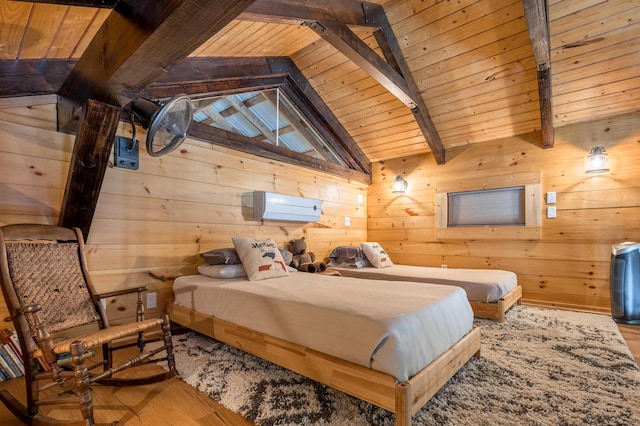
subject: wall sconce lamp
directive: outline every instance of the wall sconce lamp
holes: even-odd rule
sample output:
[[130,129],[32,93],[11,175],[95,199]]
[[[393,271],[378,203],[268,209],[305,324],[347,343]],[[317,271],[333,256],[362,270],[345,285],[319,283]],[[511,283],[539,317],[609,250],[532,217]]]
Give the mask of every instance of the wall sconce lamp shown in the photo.
[[402,178],[402,176],[398,175],[395,179],[392,186],[392,193],[397,194],[404,194],[406,189],[408,185],[407,181]]
[[604,173],[609,171],[607,153],[604,147],[593,147],[585,159],[585,174],[593,174]]

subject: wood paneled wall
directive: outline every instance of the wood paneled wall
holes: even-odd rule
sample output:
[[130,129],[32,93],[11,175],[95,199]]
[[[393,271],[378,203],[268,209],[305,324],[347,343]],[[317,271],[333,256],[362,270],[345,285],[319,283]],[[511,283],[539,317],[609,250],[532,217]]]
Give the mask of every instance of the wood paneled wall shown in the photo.
[[[555,148],[545,150],[532,144],[540,137],[516,137],[447,150],[447,164],[438,166],[430,154],[413,156],[375,163],[373,167],[373,184],[369,187],[368,238],[381,243],[396,263],[417,265],[504,269],[516,272],[527,302],[568,308],[607,312],[609,308],[609,269],[612,244],[624,241],[640,241],[640,112],[607,120],[577,124],[556,130]],[[476,179],[481,187],[483,179],[524,172],[540,172],[543,196],[540,212],[542,216],[542,231],[540,240],[471,239],[463,240],[438,240],[435,235],[435,192],[438,185],[451,184],[459,180]],[[604,146],[608,152],[610,173],[598,175],[584,175],[584,158],[592,146]],[[546,194],[549,190],[557,192],[557,219],[546,219]],[[391,184],[397,175],[401,175],[409,182],[405,196],[391,194]]]
[[[291,239],[306,236],[309,250],[323,260],[334,246],[366,240],[366,185],[347,181],[307,169],[267,160],[189,139],[179,150],[160,158],[151,158],[141,149],[139,171],[109,167],[106,173],[88,241],[88,263],[98,292],[144,285],[157,292],[159,309],[149,311],[156,316],[172,296],[171,286],[175,277],[196,272],[196,265],[203,262],[198,253],[214,248],[232,246],[231,236],[272,237],[281,248]],[[34,223],[57,224],[74,140],[73,136],[56,132],[55,104],[33,105],[17,100],[0,104],[0,225],[29,222]],[[262,222],[252,218],[252,191],[261,190],[321,199],[323,203],[323,215],[318,223]],[[136,306],[126,299],[112,301],[108,308],[108,315],[113,322],[133,316]],[[131,127],[128,123],[120,126],[119,134],[130,136]],[[3,300],[0,306],[1,319],[8,316]],[[344,226],[344,216],[351,218],[350,228]],[[144,142],[145,134],[139,128],[138,137]],[[362,202],[358,202],[358,194],[362,195]]]

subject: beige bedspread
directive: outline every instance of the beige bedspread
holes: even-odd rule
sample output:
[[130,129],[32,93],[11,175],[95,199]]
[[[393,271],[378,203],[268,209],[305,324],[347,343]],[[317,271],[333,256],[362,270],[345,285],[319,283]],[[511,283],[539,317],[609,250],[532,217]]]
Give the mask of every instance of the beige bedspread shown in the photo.
[[496,302],[517,287],[517,277],[515,273],[509,271],[488,269],[441,268],[420,266],[402,265],[396,264],[390,267],[380,268],[371,267],[357,268],[335,268],[344,276],[373,280],[400,281],[407,281],[457,286],[463,288],[466,292],[469,300],[475,302],[491,303]]
[[246,278],[219,279],[198,275],[178,277],[174,284],[175,304],[209,315],[392,375],[400,382],[407,380],[444,352],[473,328],[473,313],[464,292],[458,287],[401,282],[374,281],[296,272],[286,277],[249,282]]

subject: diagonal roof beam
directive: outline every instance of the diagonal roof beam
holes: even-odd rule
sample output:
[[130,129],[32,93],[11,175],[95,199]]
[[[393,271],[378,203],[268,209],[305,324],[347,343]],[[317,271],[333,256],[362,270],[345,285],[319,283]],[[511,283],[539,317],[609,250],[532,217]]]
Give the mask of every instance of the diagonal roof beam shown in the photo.
[[309,27],[352,61],[365,71],[373,78],[411,109],[415,108],[416,103],[402,75],[399,74],[372,49],[364,42],[344,24],[340,23],[328,22],[306,21],[303,25]]
[[[445,164],[445,150],[439,134],[421,94],[418,86],[412,76],[411,71],[403,56],[400,46],[388,20],[383,8],[379,5],[366,2],[362,2],[363,8],[369,25],[380,28],[374,34],[380,45],[387,60],[397,69],[404,79],[415,105],[412,111],[417,122],[436,161],[439,164]],[[393,56],[394,61],[390,61],[390,56]]]
[[[86,100],[93,99],[121,107],[139,91],[155,81],[176,63],[186,57],[235,18],[256,0],[228,0],[224,2],[205,0],[121,0],[116,5],[58,92],[60,96],[69,100],[74,107],[82,106]],[[67,112],[58,117],[69,117],[74,115]],[[64,127],[64,123],[59,123],[59,127]]]
[[554,135],[552,105],[551,68],[550,43],[550,36],[547,5],[545,0],[522,0],[530,38],[537,67],[538,85],[540,110],[542,133],[543,148],[550,148],[554,146]]

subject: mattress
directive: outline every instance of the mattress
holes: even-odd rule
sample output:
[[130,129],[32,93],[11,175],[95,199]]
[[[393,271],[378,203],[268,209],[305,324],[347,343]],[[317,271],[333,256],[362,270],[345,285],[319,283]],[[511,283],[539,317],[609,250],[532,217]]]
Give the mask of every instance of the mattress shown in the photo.
[[249,281],[245,278],[220,279],[199,275],[182,276],[176,279],[173,286],[175,304],[202,313],[391,375],[401,382],[406,381],[443,353],[473,328],[473,312],[463,290],[453,286],[427,285],[409,282],[386,282],[297,272],[285,277],[272,278],[261,281]]
[[361,278],[370,280],[401,281],[407,281],[457,286],[462,288],[466,291],[468,299],[473,302],[494,303],[517,287],[517,277],[515,273],[509,271],[488,269],[441,268],[395,264],[389,267],[381,268],[370,267],[356,268],[336,268],[343,276]]

